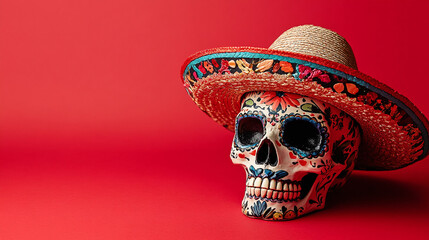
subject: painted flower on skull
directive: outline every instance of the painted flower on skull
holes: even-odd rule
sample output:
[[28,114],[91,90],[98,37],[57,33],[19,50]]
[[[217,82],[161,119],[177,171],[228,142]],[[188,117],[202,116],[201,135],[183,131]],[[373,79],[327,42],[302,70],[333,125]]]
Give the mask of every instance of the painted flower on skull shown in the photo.
[[302,96],[300,95],[288,93],[280,92],[264,92],[260,97],[261,99],[261,103],[272,106],[271,107],[272,111],[285,111],[288,105],[291,106],[295,107],[300,104],[299,103],[298,98],[302,98]]

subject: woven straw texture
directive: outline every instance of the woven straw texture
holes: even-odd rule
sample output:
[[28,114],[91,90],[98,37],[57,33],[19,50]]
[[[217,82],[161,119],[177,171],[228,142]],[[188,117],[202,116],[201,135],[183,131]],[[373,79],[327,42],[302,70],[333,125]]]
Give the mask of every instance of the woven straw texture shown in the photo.
[[345,65],[354,69],[357,69],[356,61],[352,49],[348,43],[343,37],[332,31],[321,27],[310,25],[305,25],[292,28],[284,32],[268,49],[281,50],[293,50],[293,52],[322,58]]

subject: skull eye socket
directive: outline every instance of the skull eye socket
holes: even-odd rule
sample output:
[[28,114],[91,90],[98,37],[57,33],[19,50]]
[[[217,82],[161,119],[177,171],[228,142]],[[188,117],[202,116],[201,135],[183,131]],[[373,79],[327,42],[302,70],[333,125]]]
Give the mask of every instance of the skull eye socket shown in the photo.
[[310,119],[297,117],[291,117],[283,121],[283,129],[281,132],[281,139],[282,144],[296,151],[300,155],[304,157],[314,156],[318,154],[321,150],[321,146],[323,141],[323,136],[320,129],[319,126],[321,125]]
[[264,132],[263,124],[261,120],[259,118],[253,117],[246,117],[239,120],[237,128],[237,137],[240,144],[244,146],[253,145],[257,143],[259,143],[263,136]]

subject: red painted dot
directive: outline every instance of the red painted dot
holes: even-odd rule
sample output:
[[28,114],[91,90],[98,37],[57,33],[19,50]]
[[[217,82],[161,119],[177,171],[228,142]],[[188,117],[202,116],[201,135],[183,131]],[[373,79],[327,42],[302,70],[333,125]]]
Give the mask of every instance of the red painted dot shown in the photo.
[[300,165],[305,166],[307,163],[305,160],[299,160]]
[[281,145],[281,143],[277,140],[275,141],[278,146],[280,147]]
[[291,159],[296,159],[296,156],[291,152],[289,152],[289,155]]
[[240,157],[238,158],[245,158],[245,155],[241,153],[237,155]]

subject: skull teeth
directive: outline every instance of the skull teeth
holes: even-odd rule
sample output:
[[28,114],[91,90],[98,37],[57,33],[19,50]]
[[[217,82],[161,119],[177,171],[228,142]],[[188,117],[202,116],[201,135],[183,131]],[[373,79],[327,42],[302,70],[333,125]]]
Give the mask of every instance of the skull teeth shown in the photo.
[[273,201],[275,200],[288,201],[296,201],[300,199],[302,187],[301,186],[301,182],[286,180],[279,180],[257,177],[250,177],[247,182],[246,193],[247,196],[253,198],[262,198]]

